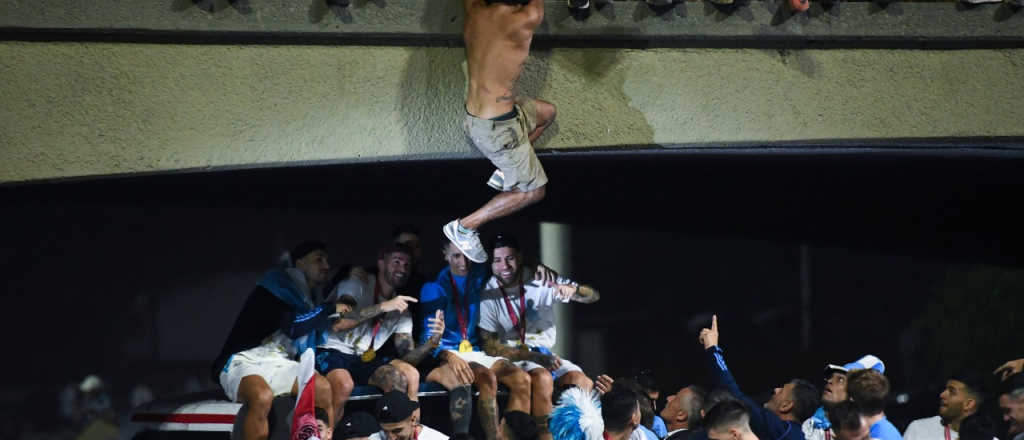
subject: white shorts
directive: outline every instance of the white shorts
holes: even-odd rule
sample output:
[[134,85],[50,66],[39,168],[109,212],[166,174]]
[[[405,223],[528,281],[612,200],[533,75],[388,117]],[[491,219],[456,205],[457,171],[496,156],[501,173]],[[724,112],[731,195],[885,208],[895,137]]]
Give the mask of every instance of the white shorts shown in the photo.
[[276,356],[258,357],[247,351],[235,354],[229,361],[226,369],[221,372],[219,380],[227,396],[233,401],[237,401],[238,388],[242,379],[247,376],[257,375],[263,378],[269,385],[275,396],[289,395],[296,383],[299,371],[299,363],[289,359]]
[[502,357],[494,357],[486,355],[484,352],[469,352],[463,353],[456,350],[447,350],[467,362],[473,362],[481,365],[486,368],[490,369],[495,363],[506,359]]
[[[575,371],[582,372],[581,368],[566,359],[561,359],[561,365],[558,369],[553,371],[553,374],[556,380],[566,374]],[[531,361],[513,361],[514,364],[527,372],[537,369],[547,369],[544,367]]]

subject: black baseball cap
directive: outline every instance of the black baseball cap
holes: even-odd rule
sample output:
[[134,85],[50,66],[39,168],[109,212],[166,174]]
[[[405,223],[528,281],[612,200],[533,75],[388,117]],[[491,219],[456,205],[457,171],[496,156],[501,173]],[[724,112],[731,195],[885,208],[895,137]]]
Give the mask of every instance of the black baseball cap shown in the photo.
[[410,418],[419,406],[418,402],[411,401],[406,393],[399,391],[391,391],[386,393],[377,401],[376,408],[376,415],[379,423],[398,423]]
[[520,251],[518,240],[513,236],[506,233],[501,233],[489,239],[487,250],[491,253],[493,253],[495,249],[503,247],[509,247],[516,250],[517,252]]
[[319,250],[327,251],[327,247],[323,242],[312,240],[301,243],[289,251],[292,266],[296,261],[303,258],[313,252]]
[[364,412],[356,412],[348,415],[339,422],[334,432],[334,438],[338,440],[346,440],[358,438],[367,438],[380,431],[380,427],[376,420],[369,414]]

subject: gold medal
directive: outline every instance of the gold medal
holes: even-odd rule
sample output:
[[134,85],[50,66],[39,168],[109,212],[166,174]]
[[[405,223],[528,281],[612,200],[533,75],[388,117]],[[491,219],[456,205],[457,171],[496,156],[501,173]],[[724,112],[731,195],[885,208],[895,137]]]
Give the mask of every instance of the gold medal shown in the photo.
[[375,350],[372,348],[370,348],[361,355],[361,359],[364,363],[368,363],[372,361],[375,357]]
[[473,349],[472,345],[469,341],[464,339],[460,344],[459,347],[459,352],[464,353],[468,353],[473,351]]
[[518,348],[522,350],[530,351],[529,345],[528,347],[525,343],[521,343]]

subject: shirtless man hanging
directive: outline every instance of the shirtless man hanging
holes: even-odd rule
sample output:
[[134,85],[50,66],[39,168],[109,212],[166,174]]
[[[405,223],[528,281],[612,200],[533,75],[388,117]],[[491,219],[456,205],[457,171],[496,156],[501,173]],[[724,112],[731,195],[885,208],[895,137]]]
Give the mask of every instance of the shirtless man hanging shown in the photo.
[[488,259],[476,231],[479,227],[490,221],[507,216],[543,199],[547,177],[531,145],[553,121],[556,113],[555,107],[547,101],[516,97],[516,85],[528,55],[534,32],[544,19],[544,0],[463,0],[466,16],[464,29],[469,81],[465,110],[464,131],[472,143],[498,168],[487,183],[502,192],[472,214],[448,223],[443,229],[446,236],[472,261],[481,263]]

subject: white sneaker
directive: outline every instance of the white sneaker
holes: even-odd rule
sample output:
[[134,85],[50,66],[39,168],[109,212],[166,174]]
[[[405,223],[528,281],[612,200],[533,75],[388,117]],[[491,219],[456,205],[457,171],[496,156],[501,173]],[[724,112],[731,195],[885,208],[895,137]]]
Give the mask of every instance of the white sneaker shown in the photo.
[[487,259],[487,254],[482,245],[476,231],[473,231],[469,234],[464,234],[459,232],[459,222],[457,218],[444,226],[443,231],[447,238],[460,249],[467,258],[476,263],[484,263]]
[[490,177],[487,183],[488,185],[496,190],[500,191],[504,191],[504,173],[500,170],[496,170]]

